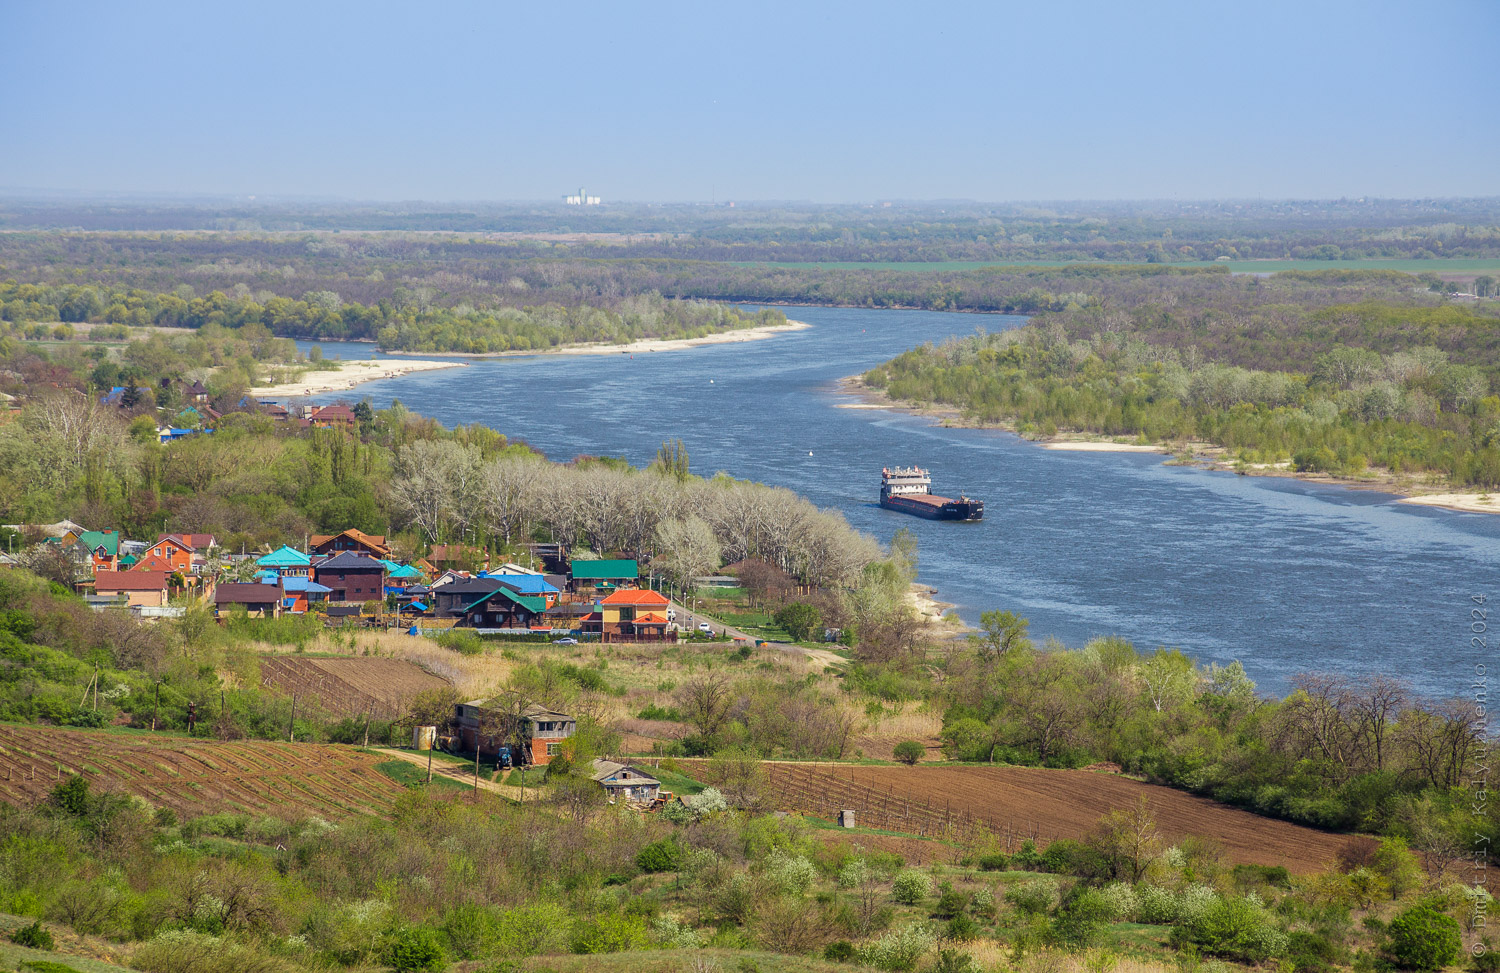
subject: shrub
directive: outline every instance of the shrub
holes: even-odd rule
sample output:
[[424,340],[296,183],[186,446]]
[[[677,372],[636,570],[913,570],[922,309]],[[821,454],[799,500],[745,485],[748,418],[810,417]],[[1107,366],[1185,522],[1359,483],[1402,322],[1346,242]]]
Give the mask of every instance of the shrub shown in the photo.
[[952,917],[947,924],[945,931],[945,937],[950,940],[958,942],[970,942],[980,937],[981,929],[980,924],[970,916],[964,914],[960,914]]
[[569,945],[574,954],[594,954],[619,952],[643,948],[648,944],[644,920],[639,917],[606,914],[579,921],[575,924]]
[[1057,942],[1075,948],[1086,947],[1094,943],[1105,925],[1111,921],[1111,902],[1097,889],[1088,888],[1073,894],[1053,921],[1052,936]]
[[261,954],[218,937],[185,930],[174,930],[160,934],[136,950],[131,957],[132,967],[148,973],[289,973],[293,968],[285,960]]
[[1474,954],[1471,963],[1471,969],[1478,973],[1500,973],[1500,952],[1495,951],[1487,938],[1483,941],[1484,949]]
[[948,883],[944,883],[940,888],[939,900],[933,911],[934,917],[947,919],[963,913],[968,909],[970,894],[955,889]]
[[1340,963],[1340,950],[1326,936],[1306,931],[1298,931],[1290,934],[1288,938],[1285,960],[1294,973],[1332,973]]
[[981,973],[981,969],[968,954],[955,950],[944,949],[940,950],[936,962],[929,968],[931,973]]
[[1284,866],[1267,866],[1251,864],[1240,864],[1234,866],[1232,875],[1237,885],[1246,888],[1261,884],[1282,889],[1291,889],[1291,882],[1289,872]]
[[446,957],[437,933],[425,927],[409,927],[391,934],[383,951],[383,960],[399,973],[413,973],[443,969],[446,965]]
[[977,864],[981,871],[1003,871],[1007,869],[1010,863],[1009,857],[1003,853],[991,853],[979,857]]
[[974,915],[987,919],[994,919],[997,911],[994,892],[989,887],[981,887],[974,894],[970,903],[970,909]]
[[1140,911],[1138,898],[1134,887],[1126,883],[1116,882],[1103,887],[1098,891],[1102,901],[1106,908],[1110,921],[1115,922],[1131,921]]
[[1038,870],[1042,865],[1042,857],[1038,854],[1035,844],[1032,840],[1026,839],[1012,860],[1012,864],[1017,868],[1025,870]]
[[1137,921],[1148,924],[1167,925],[1176,922],[1180,914],[1178,899],[1171,891],[1152,885],[1141,885],[1135,890],[1138,906],[1136,916]]
[[804,641],[810,638],[812,634],[822,629],[822,620],[821,613],[817,607],[806,603],[795,602],[787,605],[777,611],[774,616],[775,623],[788,632],[794,641]]
[[635,860],[637,866],[643,871],[650,873],[673,871],[680,866],[682,855],[681,847],[670,837],[648,844],[637,853]]
[[771,851],[767,858],[765,869],[765,875],[780,893],[802,895],[810,887],[815,876],[815,868],[807,858],[791,854],[779,848]]
[[1396,964],[1406,969],[1425,970],[1436,970],[1453,963],[1459,954],[1461,940],[1459,923],[1451,917],[1425,904],[1408,909],[1390,922],[1386,932],[1386,951]]
[[859,960],[867,965],[889,971],[909,971],[915,968],[918,961],[932,949],[936,942],[936,938],[931,931],[921,925],[912,924],[888,933],[876,941],[860,947],[857,953]]
[[915,905],[932,894],[932,879],[925,873],[909,869],[899,873],[893,881],[892,893],[897,902],[908,905]]
[[29,925],[18,928],[10,936],[12,942],[20,946],[43,950],[53,950],[55,945],[54,939],[49,930],[42,926],[39,919]]
[[1052,882],[1044,880],[1032,880],[1012,887],[1005,893],[1005,899],[1020,912],[1025,915],[1037,915],[1046,913],[1056,901],[1056,889]]
[[825,960],[836,962],[847,962],[853,959],[856,954],[854,946],[848,940],[840,940],[828,944],[825,948],[823,954]]
[[461,903],[448,912],[442,923],[442,929],[447,936],[456,955],[461,959],[473,960],[488,952],[488,945],[494,938],[496,926],[495,916],[492,911],[476,903]]
[[1173,945],[1193,945],[1206,953],[1250,963],[1258,963],[1284,952],[1288,943],[1287,937],[1275,928],[1272,917],[1258,901],[1250,898],[1217,898],[1200,911],[1185,918],[1172,932]]
[[909,765],[916,765],[925,754],[925,748],[923,744],[914,740],[906,740],[897,744],[893,749],[893,754],[896,760]]

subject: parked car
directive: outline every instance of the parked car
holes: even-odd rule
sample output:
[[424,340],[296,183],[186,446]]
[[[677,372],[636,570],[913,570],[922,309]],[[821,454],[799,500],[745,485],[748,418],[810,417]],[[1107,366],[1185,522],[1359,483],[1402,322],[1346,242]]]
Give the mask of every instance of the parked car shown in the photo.
[[666,614],[667,619],[670,621],[676,621],[676,614],[675,609],[669,608]]
[[578,640],[571,637],[566,637],[554,640],[553,639],[553,644],[569,645],[574,645],[578,644]]
[[711,624],[705,623],[700,623],[697,627],[698,631],[710,635],[714,635],[714,630]]

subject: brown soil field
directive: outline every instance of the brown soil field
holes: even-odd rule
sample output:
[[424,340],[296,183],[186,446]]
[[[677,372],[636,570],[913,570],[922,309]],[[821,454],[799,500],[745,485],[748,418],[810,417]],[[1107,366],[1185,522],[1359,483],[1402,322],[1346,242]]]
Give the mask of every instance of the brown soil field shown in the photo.
[[132,794],[188,817],[211,813],[234,812],[292,818],[315,814],[329,818],[358,814],[384,814],[404,788],[374,768],[382,759],[347,746],[279,743],[262,741],[221,742],[139,734],[0,725],[0,800],[22,806],[44,799],[67,774],[82,773],[94,788]]
[[261,684],[286,694],[317,701],[326,710],[337,715],[362,716],[367,712],[376,719],[389,719],[401,716],[409,699],[424,691],[448,688],[448,682],[405,660],[373,657],[322,658],[301,656],[275,655],[260,657]]
[[1107,773],[1015,767],[951,766],[889,767],[768,762],[772,799],[779,809],[835,819],[839,810],[853,808],[858,826],[930,837],[966,837],[987,829],[1013,848],[1029,837],[1041,845],[1058,838],[1082,839],[1110,811],[1132,807],[1145,796],[1165,840],[1173,843],[1192,835],[1217,841],[1232,862],[1284,866],[1298,874],[1325,869],[1351,837],[1260,816],[1184,792]]

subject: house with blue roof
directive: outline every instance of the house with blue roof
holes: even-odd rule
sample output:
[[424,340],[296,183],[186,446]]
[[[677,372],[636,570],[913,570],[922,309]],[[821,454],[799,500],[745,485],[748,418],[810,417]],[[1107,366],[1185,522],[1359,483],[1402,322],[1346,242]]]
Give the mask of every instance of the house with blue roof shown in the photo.
[[283,591],[282,606],[284,611],[298,613],[309,611],[312,605],[326,600],[332,589],[317,582],[306,576],[283,576],[280,581]]
[[545,576],[538,574],[524,574],[494,573],[481,576],[492,579],[519,595],[542,598],[548,608],[555,606],[561,590],[546,580]]

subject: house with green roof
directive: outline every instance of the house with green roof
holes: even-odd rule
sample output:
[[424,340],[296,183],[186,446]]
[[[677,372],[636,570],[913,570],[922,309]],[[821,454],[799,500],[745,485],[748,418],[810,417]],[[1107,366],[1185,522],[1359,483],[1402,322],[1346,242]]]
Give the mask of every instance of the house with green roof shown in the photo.
[[257,567],[263,571],[272,572],[281,577],[310,577],[312,569],[309,555],[284,545],[279,549],[257,559]]
[[618,588],[633,588],[638,586],[639,570],[637,561],[632,559],[601,559],[595,560],[574,561],[571,565],[569,587],[573,592],[590,589],[614,590]]
[[89,554],[94,574],[101,570],[113,571],[119,569],[119,551],[121,538],[119,531],[81,531],[78,536],[77,545]]

